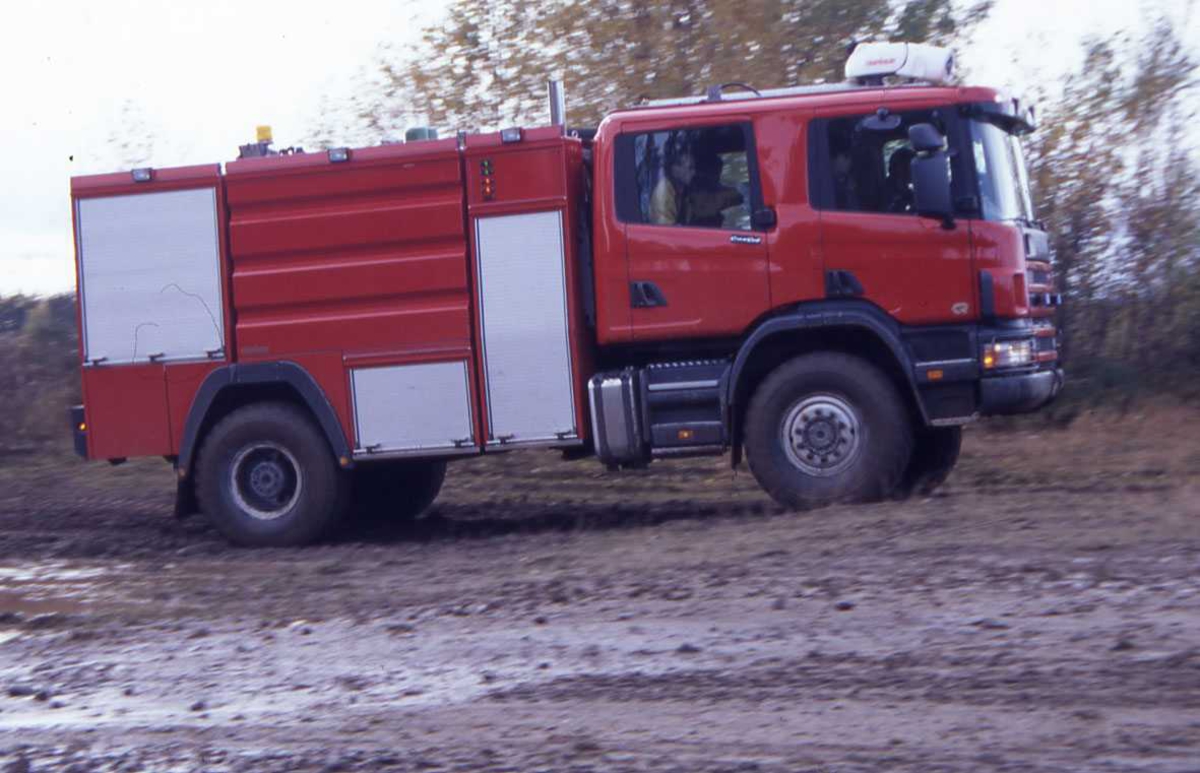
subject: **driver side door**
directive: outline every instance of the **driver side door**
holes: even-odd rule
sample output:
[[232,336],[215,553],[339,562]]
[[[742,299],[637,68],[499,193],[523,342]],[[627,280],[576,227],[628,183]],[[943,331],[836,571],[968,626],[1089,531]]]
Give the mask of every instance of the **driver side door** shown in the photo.
[[[820,225],[826,275],[840,278],[828,284],[831,294],[868,300],[903,324],[927,324],[965,321],[977,314],[969,228],[964,220],[949,224],[914,213],[907,174],[912,152],[907,139],[907,128],[918,123],[936,123],[946,136],[954,137],[954,117],[935,110],[912,110],[890,114],[899,119],[892,128],[883,130],[868,128],[877,111],[851,115],[823,112],[812,122],[810,140],[814,146],[812,175],[814,203],[820,211]],[[956,164],[952,164],[955,178],[962,180]]]

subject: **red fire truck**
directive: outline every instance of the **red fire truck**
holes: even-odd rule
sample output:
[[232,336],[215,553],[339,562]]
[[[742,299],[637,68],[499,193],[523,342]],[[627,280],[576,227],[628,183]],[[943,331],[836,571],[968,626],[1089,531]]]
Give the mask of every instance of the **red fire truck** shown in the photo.
[[177,512],[203,511],[231,541],[250,545],[300,544],[320,539],[343,518],[353,497],[399,518],[415,516],[436,498],[448,461],[513,449],[554,447],[570,458],[593,456],[613,468],[643,466],[657,458],[730,452],[734,466],[744,457],[765,491],[789,508],[884,498],[938,485],[956,462],[963,425],[981,416],[1033,411],[1053,398],[1061,386],[1047,238],[1032,211],[1018,136],[1033,129],[1031,112],[992,89],[948,85],[949,52],[907,44],[863,44],[849,57],[845,84],[763,91],[717,86],[701,97],[662,101],[614,112],[592,131],[564,127],[560,92],[552,87],[552,125],[310,153],[248,153],[224,165],[142,169],[72,179],[84,405],[73,409],[77,451],[91,460],[161,455],[173,463],[178,479]]

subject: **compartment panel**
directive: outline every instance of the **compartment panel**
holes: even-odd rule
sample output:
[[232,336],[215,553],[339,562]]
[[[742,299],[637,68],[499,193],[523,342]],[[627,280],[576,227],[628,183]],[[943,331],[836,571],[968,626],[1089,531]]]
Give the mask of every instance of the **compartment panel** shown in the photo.
[[369,454],[396,451],[469,450],[474,447],[467,362],[454,361],[353,369],[351,374],[358,453]]
[[108,364],[206,358],[224,345],[216,189],[203,188],[79,199],[76,203],[85,353],[86,360],[104,359]]
[[479,284],[489,437],[488,442],[514,443],[564,440],[578,436],[567,320],[568,315],[562,216],[560,210],[536,213],[479,218],[476,222]]

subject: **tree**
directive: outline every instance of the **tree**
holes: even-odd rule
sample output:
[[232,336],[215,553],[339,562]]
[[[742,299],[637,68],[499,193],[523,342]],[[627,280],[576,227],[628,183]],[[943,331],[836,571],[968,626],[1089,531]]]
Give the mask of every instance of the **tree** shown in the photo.
[[1093,342],[1103,337],[1107,324],[1102,307],[1093,304],[1108,283],[1103,258],[1112,246],[1117,227],[1116,187],[1124,164],[1120,145],[1107,133],[1095,129],[1121,119],[1120,72],[1114,40],[1091,40],[1086,43],[1087,50],[1082,72],[1068,81],[1060,102],[1041,120],[1042,128],[1032,136],[1029,145],[1031,180],[1036,200],[1036,211],[1049,231],[1059,289],[1071,299],[1071,303],[1059,310],[1059,323],[1065,332],[1065,353],[1070,354],[1076,337]]
[[1195,117],[1188,98],[1198,67],[1170,20],[1163,16],[1137,41],[1119,33],[1105,40],[1088,40],[1084,66],[1067,81],[1061,100],[1045,117],[1032,143],[1032,169],[1038,213],[1050,230],[1059,280],[1069,299],[1059,316],[1073,364],[1085,372],[1097,363],[1120,362],[1138,374],[1176,372],[1183,366],[1200,368],[1200,340],[1195,323],[1200,316],[1200,195],[1200,166],[1187,132]]
[[1140,44],[1137,67],[1122,104],[1133,136],[1143,139],[1136,147],[1126,204],[1128,215],[1128,237],[1124,246],[1123,262],[1132,267],[1136,279],[1129,293],[1131,334],[1126,337],[1124,356],[1145,369],[1154,359],[1174,356],[1179,337],[1174,322],[1180,311],[1182,279],[1195,267],[1195,235],[1200,227],[1200,210],[1196,203],[1196,164],[1186,143],[1185,129],[1194,117],[1179,98],[1195,81],[1196,66],[1167,19],[1161,17]]
[[986,16],[989,2],[964,7],[952,0],[912,0],[898,5],[888,0],[706,0],[505,0],[490,4],[458,0],[448,10],[446,25],[427,30],[421,44],[413,51],[386,50],[377,62],[378,97],[359,114],[378,136],[420,115],[438,127],[467,129],[536,124],[545,120],[544,83],[551,75],[563,78],[570,98],[567,112],[573,125],[593,125],[607,112],[643,99],[702,93],[710,85],[741,81],[761,88],[840,80],[847,47],[856,40],[912,34],[937,42],[947,42]]

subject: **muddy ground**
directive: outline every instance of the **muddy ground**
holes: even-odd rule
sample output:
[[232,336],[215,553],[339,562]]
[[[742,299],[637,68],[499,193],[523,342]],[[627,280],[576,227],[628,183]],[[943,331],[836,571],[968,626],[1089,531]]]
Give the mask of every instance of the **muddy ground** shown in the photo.
[[610,474],[591,461],[566,463],[543,451],[456,464],[430,518],[397,532],[354,533],[331,545],[299,550],[239,550],[226,547],[202,519],[172,520],[170,468],[158,461],[111,468],[56,459],[0,461],[0,771],[444,771],[1198,771],[1200,765],[1200,411],[1178,407],[1122,417],[1083,416],[1067,430],[971,428],[961,465],[938,497],[784,514],[722,460],[677,461],[641,473]]

